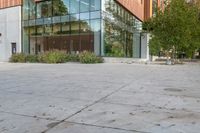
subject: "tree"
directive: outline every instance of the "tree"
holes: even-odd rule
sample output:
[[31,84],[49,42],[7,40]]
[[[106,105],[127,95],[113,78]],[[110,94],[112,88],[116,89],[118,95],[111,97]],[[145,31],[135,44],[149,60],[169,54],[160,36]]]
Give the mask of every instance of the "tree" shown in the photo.
[[61,16],[69,14],[68,13],[68,8],[64,3],[62,0],[53,0],[53,12],[55,16]]
[[[148,31],[149,32],[153,35],[153,39],[150,41],[150,48],[156,48],[156,50],[158,50],[162,48],[167,51],[171,51],[174,52],[176,51],[181,52],[185,52],[189,55],[195,51],[199,46],[200,48],[200,24],[199,13],[199,9],[197,5],[193,3],[191,4],[183,0],[171,0],[169,4],[164,7],[166,7],[164,11],[162,11],[158,9],[155,17],[152,18],[148,20],[143,23],[143,29]],[[158,45],[159,43],[159,46],[151,46],[152,45]]]

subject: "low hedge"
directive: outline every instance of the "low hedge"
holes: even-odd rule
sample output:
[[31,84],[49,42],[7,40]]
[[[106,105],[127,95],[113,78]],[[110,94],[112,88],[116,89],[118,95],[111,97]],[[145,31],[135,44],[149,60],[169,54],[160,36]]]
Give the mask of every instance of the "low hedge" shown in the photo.
[[44,63],[55,63],[53,64],[58,63],[64,63],[68,61],[67,56],[65,52],[56,50],[52,50],[52,51],[45,52],[42,54],[38,56],[38,58],[39,62]]
[[36,62],[43,63],[51,63],[49,64],[56,63],[65,63],[70,61],[71,62],[78,62],[86,64],[103,63],[103,58],[97,56],[93,53],[92,52],[84,51],[79,54],[69,54],[63,51],[56,50],[52,50],[52,51],[45,52],[41,54],[37,55],[26,55],[22,53],[14,54],[11,56],[10,61],[11,62],[18,62],[23,63],[27,62],[32,63],[38,63]]
[[13,54],[10,59],[10,62],[17,63],[25,63],[26,61],[26,55],[22,53],[15,53],[17,54]]
[[36,63],[40,61],[38,61],[38,56],[36,55],[26,55],[26,62],[32,63]]
[[97,57],[94,53],[87,51],[82,51],[84,52],[80,53],[79,58],[81,63],[87,64],[102,63],[103,63],[103,59],[101,57]]

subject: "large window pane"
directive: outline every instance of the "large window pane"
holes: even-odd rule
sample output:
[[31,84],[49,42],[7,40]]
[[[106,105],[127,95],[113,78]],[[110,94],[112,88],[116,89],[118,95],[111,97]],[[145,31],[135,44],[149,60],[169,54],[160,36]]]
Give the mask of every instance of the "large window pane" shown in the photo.
[[61,22],[69,22],[70,20],[70,16],[68,15],[66,16],[62,16],[61,18]]
[[80,0],[70,0],[70,13],[79,13],[79,4]]
[[23,20],[28,20],[29,18],[29,5],[27,0],[24,0],[23,3]]
[[100,19],[95,19],[97,20],[91,20],[91,24],[89,25],[91,25],[91,29],[93,32],[97,32],[100,31]]
[[70,16],[70,21],[78,21],[79,19],[79,15],[81,14],[73,14],[71,15]]
[[100,31],[101,24],[101,20],[99,19],[95,19],[97,20],[93,20],[89,21],[92,23],[90,23],[92,32],[93,34],[92,33],[93,36],[89,39],[91,39],[91,43],[93,43],[94,51],[94,52],[96,55],[100,55],[100,44],[101,40],[100,42],[101,38]]
[[33,25],[33,27],[29,27],[29,34],[31,35],[35,35],[36,33],[36,29]]
[[79,34],[79,22],[71,22],[71,33],[74,34]]
[[60,33],[65,34],[69,34],[70,32],[70,23],[63,23],[62,26],[62,30],[61,28],[62,32]]
[[29,29],[28,28],[24,28],[23,31],[23,49],[24,53],[28,54],[29,52]]
[[54,24],[53,27],[53,33],[55,34],[59,34],[61,31],[61,24]]
[[101,4],[101,0],[90,0],[91,4],[90,9],[92,11],[96,10],[100,10]]
[[100,11],[93,11],[95,12],[90,12],[90,19],[96,19],[101,17],[101,15]]
[[37,3],[37,18],[45,17],[49,17],[52,16],[52,5],[51,1],[44,1],[46,2],[41,2]]
[[89,20],[85,21],[81,21],[80,24],[80,32],[83,33],[88,33],[90,30],[90,25]]
[[38,3],[37,4],[37,18],[41,18],[42,16],[42,2]]
[[30,19],[35,19],[36,17],[36,11],[35,11],[36,9],[36,5],[34,1],[32,0],[30,0],[29,3],[29,11]]
[[68,8],[62,0],[53,0],[53,16],[61,16],[69,14],[68,13]]
[[87,13],[80,13],[80,20],[88,20],[89,18],[89,12],[85,12]]
[[70,6],[70,0],[62,0],[64,4],[66,9],[67,9],[67,14],[65,15],[69,14]]
[[50,35],[51,32],[52,34],[52,25],[46,25],[44,26],[45,34],[46,35]]
[[89,10],[89,8],[90,0],[80,0],[80,12],[88,12]]
[[43,26],[37,26],[36,29],[36,35],[42,35],[44,32]]

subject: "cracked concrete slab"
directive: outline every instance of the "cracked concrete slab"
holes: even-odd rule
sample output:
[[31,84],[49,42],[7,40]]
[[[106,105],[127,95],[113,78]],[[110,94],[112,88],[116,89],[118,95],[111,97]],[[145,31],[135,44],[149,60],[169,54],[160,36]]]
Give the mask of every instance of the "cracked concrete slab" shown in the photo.
[[63,123],[49,131],[46,133],[57,133],[55,132],[62,133],[134,133],[131,131],[121,130],[112,128],[100,127],[92,125],[85,125],[74,123],[65,122]]
[[181,110],[155,109],[157,108],[149,107],[134,106],[118,104],[102,103],[98,103],[77,115],[69,119],[68,120],[68,121],[78,123],[84,123],[84,124],[100,126],[107,127],[111,127],[124,129],[132,131],[145,132],[163,132],[161,131],[175,132],[187,130],[191,129],[191,132],[198,133],[200,129],[199,124],[200,126],[200,114],[196,112],[188,112]]
[[104,100],[104,102],[113,103],[123,104],[139,106],[147,107],[151,108],[152,107],[159,108],[163,108],[173,110],[181,110],[199,112],[200,110],[200,103],[199,98],[186,97],[173,95],[164,94],[160,94],[144,92],[141,93],[137,92],[127,92],[121,91],[117,93],[116,93]]
[[0,111],[2,111],[19,114],[32,116],[37,117],[54,120],[61,120],[69,116],[90,104],[92,103],[89,101],[78,100],[70,99],[59,98],[40,96],[28,95],[24,94],[8,93],[4,93],[4,96],[0,95],[0,101],[5,101],[1,103],[0,104]]
[[74,64],[70,63],[66,64],[20,64],[0,63],[0,132],[3,133],[78,133],[128,133],[132,132],[169,133],[198,133],[200,129],[200,94],[199,79],[200,71],[200,64],[190,64],[170,66],[160,65],[128,64],[98,64],[92,65]]
[[22,116],[14,114],[4,113],[0,112],[0,133],[39,133],[43,131],[43,130],[48,128],[48,124],[53,122],[54,121],[50,121],[42,119],[32,117]]

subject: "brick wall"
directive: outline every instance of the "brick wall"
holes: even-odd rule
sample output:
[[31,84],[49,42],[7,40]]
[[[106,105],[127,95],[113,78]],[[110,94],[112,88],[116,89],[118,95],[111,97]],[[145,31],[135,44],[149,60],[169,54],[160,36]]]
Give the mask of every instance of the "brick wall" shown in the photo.
[[144,20],[144,1],[146,0],[117,0],[118,2],[131,12],[138,18],[141,20]]
[[0,0],[0,8],[5,8],[15,6],[21,5],[22,4],[22,0]]

